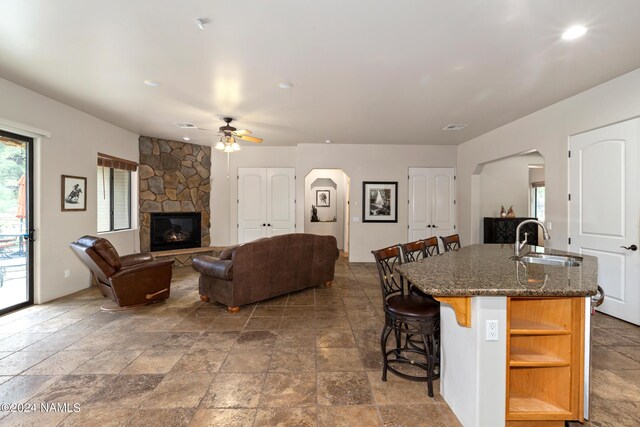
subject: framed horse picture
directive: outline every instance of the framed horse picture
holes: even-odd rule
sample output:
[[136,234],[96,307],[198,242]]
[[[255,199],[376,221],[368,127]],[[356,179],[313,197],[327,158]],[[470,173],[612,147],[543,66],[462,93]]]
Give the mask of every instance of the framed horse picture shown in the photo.
[[61,211],[86,211],[86,188],[87,178],[85,177],[62,175],[61,186],[62,195],[61,196]]

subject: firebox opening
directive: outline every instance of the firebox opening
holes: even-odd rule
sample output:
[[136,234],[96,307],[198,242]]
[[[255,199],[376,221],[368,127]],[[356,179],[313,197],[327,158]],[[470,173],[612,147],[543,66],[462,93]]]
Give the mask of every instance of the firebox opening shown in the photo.
[[197,212],[193,212],[181,213],[178,212],[174,213],[151,213],[150,240],[151,251],[157,251],[197,247],[201,247],[201,213]]

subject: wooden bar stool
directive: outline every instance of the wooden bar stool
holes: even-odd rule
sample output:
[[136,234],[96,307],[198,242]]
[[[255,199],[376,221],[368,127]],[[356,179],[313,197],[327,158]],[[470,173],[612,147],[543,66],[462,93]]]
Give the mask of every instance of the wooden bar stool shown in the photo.
[[[428,396],[433,397],[433,381],[439,378],[439,371],[435,371],[439,363],[439,332],[440,316],[439,305],[429,298],[408,294],[404,290],[403,280],[397,281],[394,274],[394,266],[402,264],[402,253],[399,245],[372,251],[375,259],[382,289],[385,318],[385,323],[381,335],[381,348],[383,356],[383,369],[382,380],[386,382],[388,370],[402,378],[414,381],[426,381],[428,385]],[[420,368],[425,371],[425,375],[418,375],[402,372],[402,365]],[[389,337],[393,331],[395,339],[395,346],[388,351],[387,347]],[[420,337],[424,347],[414,345],[411,340],[416,337]]]
[[441,236],[440,238],[443,244],[445,251],[445,252],[454,251],[460,249],[461,246],[459,236],[458,234],[448,236],[444,237]]

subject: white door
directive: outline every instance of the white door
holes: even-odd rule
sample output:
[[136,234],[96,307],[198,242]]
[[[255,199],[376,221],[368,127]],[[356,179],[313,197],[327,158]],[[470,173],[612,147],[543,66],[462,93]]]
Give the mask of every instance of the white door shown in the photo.
[[640,325],[640,251],[624,248],[636,248],[640,243],[639,229],[640,211],[638,192],[640,157],[639,143],[640,131],[640,119],[635,119],[570,137],[570,193],[571,199],[569,203],[570,219],[569,223],[570,251],[598,257],[598,280],[606,295],[604,302],[598,309],[604,313]]
[[266,191],[267,185],[266,168],[238,168],[238,243],[243,243],[267,236],[266,217],[267,194]]
[[267,224],[267,235],[272,236],[291,233],[295,233],[295,171],[291,168],[269,168],[266,173],[267,175],[267,214],[266,218]]
[[295,232],[295,170],[291,168],[238,168],[238,243],[245,243],[259,238]]
[[413,241],[434,236],[444,236],[456,233],[454,224],[455,212],[454,197],[455,191],[454,168],[409,168],[409,199],[408,240]]

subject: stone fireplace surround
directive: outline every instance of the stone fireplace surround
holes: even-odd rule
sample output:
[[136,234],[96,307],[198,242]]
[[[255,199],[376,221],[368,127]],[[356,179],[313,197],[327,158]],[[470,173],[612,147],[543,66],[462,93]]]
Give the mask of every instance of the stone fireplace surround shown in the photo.
[[142,252],[150,251],[150,212],[201,212],[201,247],[209,247],[211,243],[210,238],[210,189],[211,147],[188,143],[141,136],[139,140],[140,164],[138,171],[139,181],[139,206],[140,246]]

